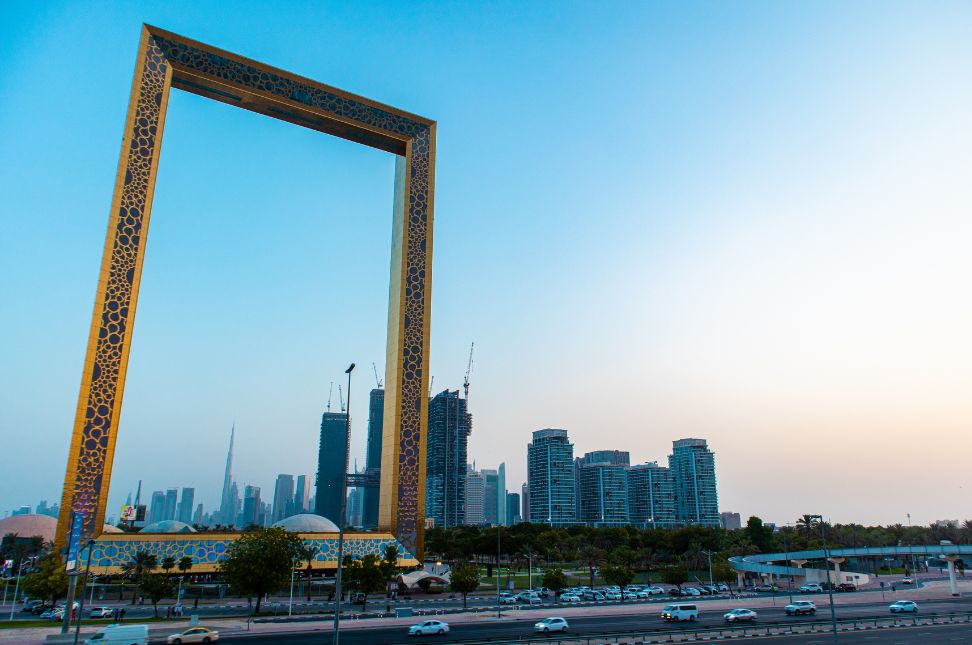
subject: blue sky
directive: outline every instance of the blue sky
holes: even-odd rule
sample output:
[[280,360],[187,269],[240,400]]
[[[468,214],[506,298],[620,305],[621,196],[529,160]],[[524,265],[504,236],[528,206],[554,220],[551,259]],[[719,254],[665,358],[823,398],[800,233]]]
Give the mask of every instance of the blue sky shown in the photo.
[[[870,523],[959,517],[968,494],[972,309],[968,292],[972,154],[970,6],[964,3],[174,3],[49,3],[12,7],[0,31],[0,226],[0,270],[4,294],[0,321],[0,428],[15,456],[5,461],[0,509],[59,496],[140,25],[152,24],[439,121],[431,363],[436,388],[460,388],[470,341],[477,342],[470,405],[475,417],[469,453],[484,468],[506,460],[511,491],[525,478],[525,447],[532,429],[566,427],[578,451],[629,448],[635,462],[665,458],[675,438],[702,435],[716,450],[722,508],[784,522],[808,512]],[[216,501],[229,425],[238,424],[237,478],[270,491],[277,472],[313,473],[319,417],[331,381],[356,361],[354,453],[362,457],[371,362],[383,369],[393,158],[387,154],[175,91],[170,102],[112,486],[113,510],[140,477],[148,490],[193,484],[208,510]],[[820,478],[813,486],[767,486],[803,471]],[[902,472],[922,474],[901,490]]]

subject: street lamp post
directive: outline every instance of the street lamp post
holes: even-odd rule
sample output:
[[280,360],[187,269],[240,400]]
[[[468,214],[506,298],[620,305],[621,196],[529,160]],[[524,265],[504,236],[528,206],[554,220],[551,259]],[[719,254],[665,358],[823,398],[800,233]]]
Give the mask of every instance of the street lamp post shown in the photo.
[[825,569],[827,572],[828,591],[833,635],[835,644],[839,642],[838,631],[836,621],[836,616],[833,595],[833,585],[830,581],[830,553],[826,541],[824,529],[824,520],[822,515],[814,515],[809,518],[810,520],[817,519],[819,528],[822,546],[824,551]]
[[792,572],[789,571],[790,565],[790,560],[788,550],[788,545],[785,530],[780,529],[783,539],[784,551],[786,559],[786,566],[788,570],[788,583],[789,603],[793,604],[792,583]]
[[347,477],[350,443],[351,375],[356,363],[352,363],[345,372],[348,376],[348,403],[346,421],[346,448],[341,480],[341,494],[339,518],[339,534],[337,564],[335,580],[335,601],[332,645],[339,645],[339,636],[342,588],[341,590],[344,541],[344,530],[347,501]]
[[[85,597],[83,588],[80,597],[79,609],[77,619],[75,623],[75,632],[73,641],[74,645],[78,644],[80,628],[83,618],[83,614]],[[84,577],[84,584],[89,584],[89,580],[91,561],[92,549],[95,543],[95,539],[89,539],[87,542],[88,555]],[[65,613],[73,609],[65,606]]]
[[501,546],[501,528],[498,522],[497,527],[497,552],[496,581],[497,612],[497,617],[501,618],[500,591],[501,572],[500,568]]
[[295,572],[298,560],[295,556],[292,561],[291,575],[290,592],[290,596],[288,610],[288,617],[292,616],[292,615],[294,584]]
[[13,621],[14,617],[14,611],[16,606],[17,600],[19,593],[19,584],[22,573],[23,567],[26,561],[26,559],[20,561],[20,567],[18,568],[18,572],[13,601],[11,607],[9,621]]
[[709,584],[711,587],[714,583],[713,579],[712,564],[712,558],[713,552],[708,550],[703,550],[702,553],[706,555],[708,559],[709,575]]

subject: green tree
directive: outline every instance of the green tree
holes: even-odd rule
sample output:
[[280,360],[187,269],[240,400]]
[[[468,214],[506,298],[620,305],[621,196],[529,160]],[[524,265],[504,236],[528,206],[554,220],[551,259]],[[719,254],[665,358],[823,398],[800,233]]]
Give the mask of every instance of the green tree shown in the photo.
[[450,586],[452,590],[462,594],[464,610],[467,606],[467,594],[476,590],[480,585],[480,576],[478,567],[471,564],[464,564],[452,570]]
[[191,569],[193,565],[193,560],[191,556],[184,556],[179,560],[177,565],[180,571],[183,575]]
[[167,556],[162,559],[160,567],[167,575],[176,565],[176,561],[174,557],[170,556]]
[[775,551],[775,541],[772,528],[765,526],[761,518],[752,515],[748,520],[744,530],[752,543],[761,553],[768,553]]
[[364,599],[362,605],[362,611],[366,611],[367,599],[369,594],[385,590],[387,586],[387,579],[381,562],[375,554],[368,554],[359,560],[352,559],[349,555],[345,558],[343,575],[349,590],[364,594]]
[[143,573],[150,572],[158,567],[158,560],[156,555],[143,551],[138,551],[133,559],[122,567],[123,572],[134,577],[135,585],[132,601],[133,606],[138,601],[140,581]]
[[174,596],[175,590],[175,585],[172,580],[167,574],[161,573],[146,573],[141,576],[140,582],[140,586],[143,592],[152,602],[155,618],[159,618],[157,605],[159,601],[165,598]]
[[40,559],[34,573],[27,574],[23,579],[21,586],[25,593],[34,598],[49,600],[53,602],[66,595],[68,586],[68,578],[65,571],[65,566],[60,556],[54,552]]
[[298,535],[278,527],[271,527],[248,533],[244,533],[228,547],[225,558],[219,565],[219,569],[232,588],[241,594],[258,597],[255,611],[259,612],[262,600],[268,594],[289,585],[294,560],[299,559],[303,550],[303,543]]
[[688,572],[686,567],[681,564],[674,564],[664,567],[661,572],[662,581],[667,584],[675,586],[680,590],[681,586],[688,578]]
[[560,567],[548,567],[544,572],[542,578],[542,584],[549,589],[554,595],[557,602],[559,602],[559,595],[562,590],[568,586],[566,576]]
[[712,567],[712,571],[713,579],[718,582],[730,582],[736,579],[736,573],[726,558],[723,557],[713,558]]
[[622,590],[622,603],[623,601],[623,589],[633,581],[635,574],[631,568],[623,564],[617,564],[604,566],[601,570],[601,575],[609,584],[619,586]]
[[599,548],[588,543],[581,547],[579,555],[579,563],[584,567],[588,568],[591,588],[594,588],[594,570],[604,562],[604,552]]
[[319,547],[315,546],[302,546],[301,552],[299,558],[306,562],[305,573],[305,580],[307,587],[307,601],[311,601],[312,591],[311,581],[313,568],[312,567],[314,559],[319,551]]

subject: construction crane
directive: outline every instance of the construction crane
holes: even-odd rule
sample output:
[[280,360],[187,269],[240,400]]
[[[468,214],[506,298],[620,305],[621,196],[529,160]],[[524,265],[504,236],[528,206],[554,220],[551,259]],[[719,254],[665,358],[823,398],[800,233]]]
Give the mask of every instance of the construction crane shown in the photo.
[[468,401],[468,394],[470,382],[469,379],[470,375],[473,365],[473,356],[474,342],[471,344],[467,368],[465,375],[463,387],[464,387],[464,396]]
[[330,412],[331,406],[331,402],[333,390],[333,384],[334,386],[333,380],[330,384],[328,400],[327,405],[327,412]]
[[341,413],[345,413],[345,406],[343,398],[343,394],[342,392],[341,385],[339,382],[338,386],[339,394],[339,398]]
[[430,375],[429,394],[429,398],[432,398],[433,390],[434,379],[434,375]]
[[373,369],[374,371],[377,384],[377,388],[380,389],[382,388],[382,381],[379,377],[376,366],[376,365],[373,361]]

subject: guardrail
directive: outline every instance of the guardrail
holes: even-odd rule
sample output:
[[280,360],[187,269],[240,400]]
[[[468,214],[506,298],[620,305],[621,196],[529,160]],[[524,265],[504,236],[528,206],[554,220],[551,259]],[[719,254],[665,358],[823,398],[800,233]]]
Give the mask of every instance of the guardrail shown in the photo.
[[[464,645],[508,645],[541,642],[554,645],[640,645],[673,643],[711,639],[780,636],[796,635],[829,632],[833,629],[831,621],[820,620],[785,623],[771,623],[742,626],[727,626],[693,627],[633,632],[607,632],[599,634],[550,636],[542,635],[512,639],[504,638],[464,641]],[[954,624],[972,623],[972,612],[951,612],[953,613],[914,615],[906,618],[896,614],[886,617],[843,619],[837,621],[838,632],[849,632],[867,630]]]

